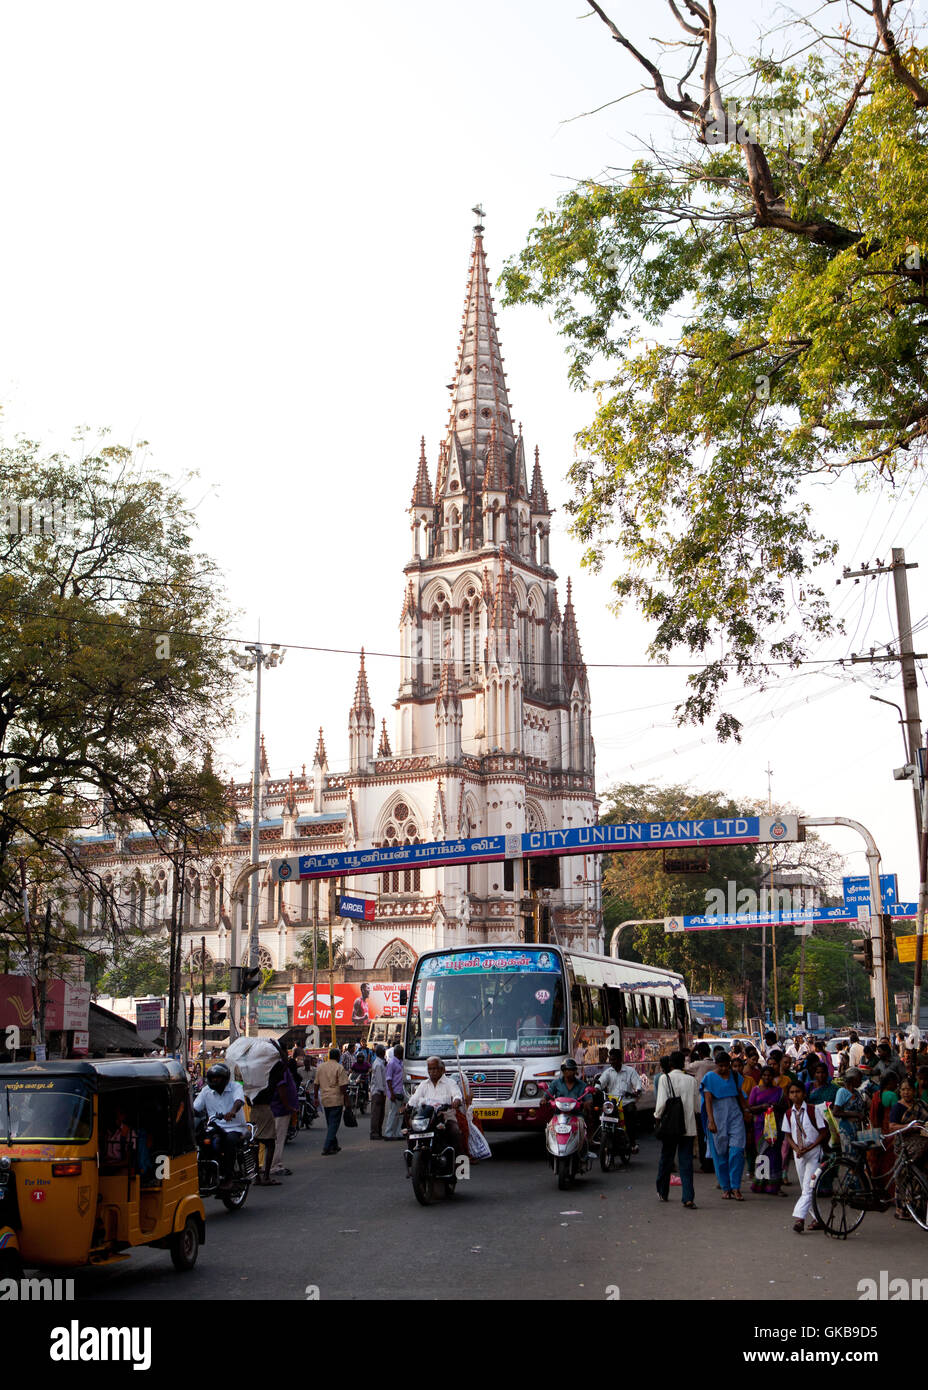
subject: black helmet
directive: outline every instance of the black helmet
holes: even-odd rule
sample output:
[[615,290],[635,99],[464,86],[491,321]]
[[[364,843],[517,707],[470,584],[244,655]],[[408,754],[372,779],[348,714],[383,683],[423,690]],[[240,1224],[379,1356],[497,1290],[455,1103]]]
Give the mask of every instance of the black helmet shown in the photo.
[[231,1075],[230,1068],[225,1064],[220,1062],[212,1065],[208,1070],[206,1076],[206,1081],[208,1086],[217,1091],[223,1091],[230,1080]]

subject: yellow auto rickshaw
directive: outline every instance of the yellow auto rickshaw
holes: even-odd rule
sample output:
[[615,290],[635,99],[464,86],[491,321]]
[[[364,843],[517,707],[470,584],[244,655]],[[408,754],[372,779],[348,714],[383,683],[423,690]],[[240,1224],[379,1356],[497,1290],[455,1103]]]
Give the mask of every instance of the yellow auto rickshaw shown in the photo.
[[174,1060],[121,1058],[95,1061],[43,1061],[0,1065],[0,1275],[16,1278],[23,1267],[68,1267],[111,1263],[128,1257],[122,1252],[146,1245],[168,1250],[176,1270],[191,1270],[205,1237],[205,1213],[198,1186],[198,1167],[189,1087],[182,1066]]

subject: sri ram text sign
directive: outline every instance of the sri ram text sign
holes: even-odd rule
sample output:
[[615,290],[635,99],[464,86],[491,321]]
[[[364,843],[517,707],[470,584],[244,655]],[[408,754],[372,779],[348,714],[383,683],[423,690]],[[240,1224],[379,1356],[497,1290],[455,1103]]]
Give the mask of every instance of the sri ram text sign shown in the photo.
[[772,817],[752,817],[610,824],[414,844],[306,855],[270,860],[272,882],[378,874],[402,868],[420,868],[555,855],[560,856],[606,852],[653,849],[670,844],[680,847],[791,842],[800,839],[797,816]]

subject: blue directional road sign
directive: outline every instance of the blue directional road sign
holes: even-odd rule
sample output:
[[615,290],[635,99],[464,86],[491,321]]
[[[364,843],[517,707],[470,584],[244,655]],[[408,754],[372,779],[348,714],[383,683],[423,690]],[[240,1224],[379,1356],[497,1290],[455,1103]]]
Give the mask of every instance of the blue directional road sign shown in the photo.
[[[846,906],[870,906],[870,885],[869,876],[843,877],[844,898]],[[898,900],[897,876],[893,874],[880,874],[880,885],[882,904],[884,909]]]

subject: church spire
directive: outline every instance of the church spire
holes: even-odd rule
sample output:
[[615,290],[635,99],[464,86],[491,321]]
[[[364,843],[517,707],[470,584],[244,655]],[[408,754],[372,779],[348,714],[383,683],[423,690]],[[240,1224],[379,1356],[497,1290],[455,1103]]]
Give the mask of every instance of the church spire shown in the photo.
[[314,759],[314,766],[327,767],[327,758],[323,734],[323,729],[320,725],[318,739]]
[[433,502],[432,488],[427,465],[425,446],[425,437],[422,435],[418,469],[411,502],[411,506],[431,506]]
[[[456,440],[464,456],[467,479],[465,486],[479,484],[481,467],[495,424],[502,457],[507,466],[514,450],[515,440],[483,241],[483,224],[479,222],[475,225],[458,356],[451,388],[452,404],[449,425],[449,443]],[[475,210],[480,218],[483,214],[479,206]]]
[[576,679],[582,686],[586,678],[586,667],[583,661],[572,598],[570,577],[567,581],[567,592],[564,613],[563,640],[563,661],[567,691],[571,690]]
[[550,510],[547,495],[543,483],[540,466],[538,445],[536,445],[534,453],[534,467],[530,493],[531,511],[536,514],[548,514]]
[[362,646],[360,656],[360,665],[352,709],[357,712],[372,713],[372,708],[365,667],[365,652]]
[[392,756],[389,738],[385,719],[383,719],[380,741],[377,753],[377,757],[390,757]]

